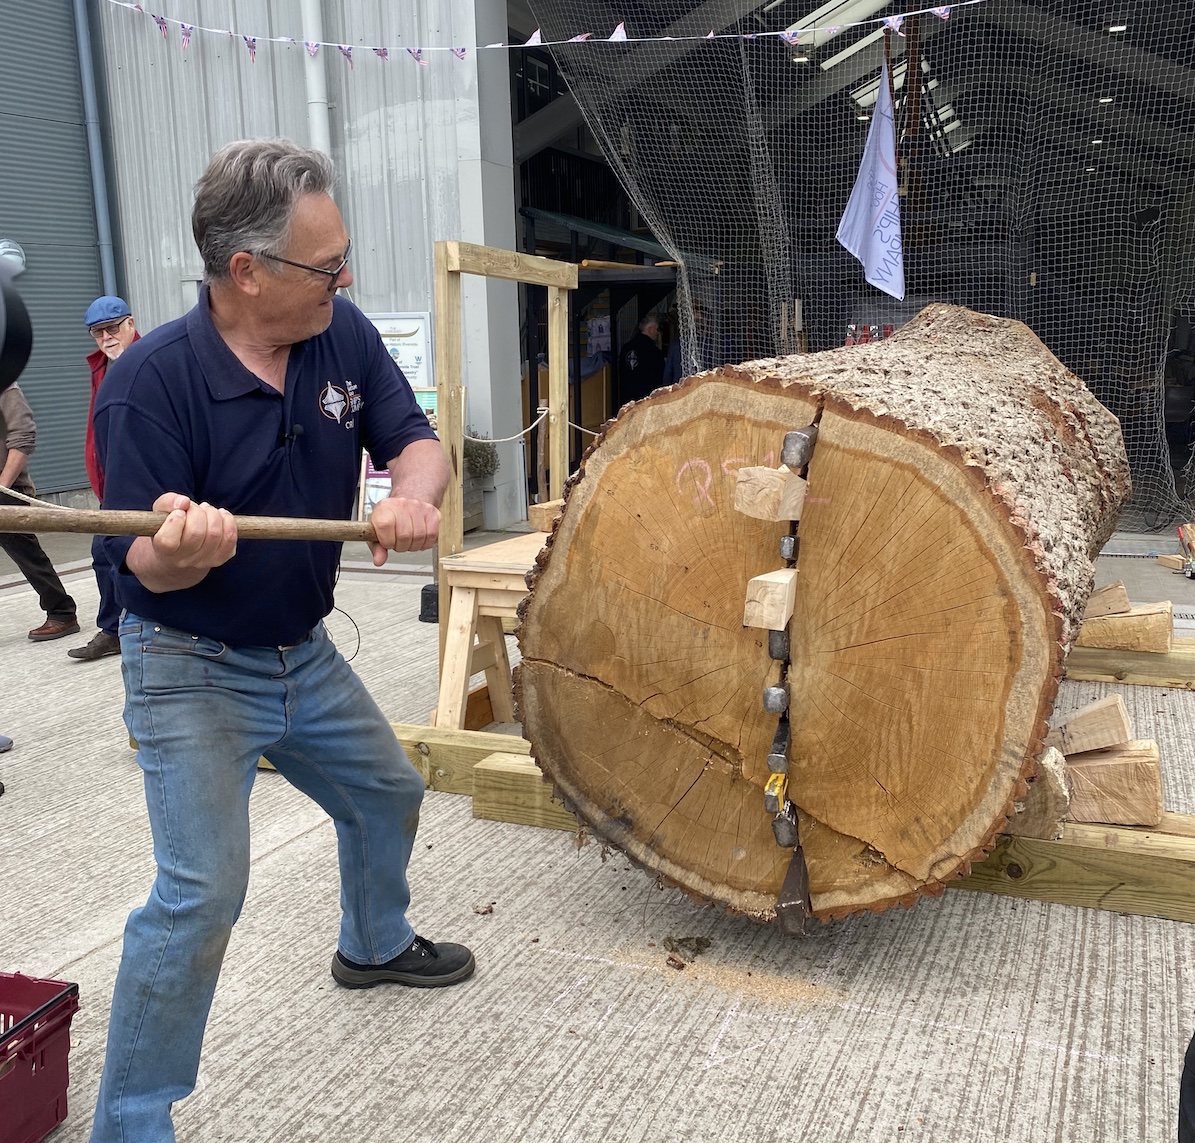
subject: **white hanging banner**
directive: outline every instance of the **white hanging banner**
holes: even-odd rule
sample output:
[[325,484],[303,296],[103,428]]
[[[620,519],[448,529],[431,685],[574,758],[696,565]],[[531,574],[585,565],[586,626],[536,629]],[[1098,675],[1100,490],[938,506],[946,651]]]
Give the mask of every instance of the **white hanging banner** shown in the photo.
[[886,62],[882,68],[879,90],[858,175],[836,234],[837,241],[863,264],[866,281],[891,296],[904,300],[905,284],[893,107],[888,68]]

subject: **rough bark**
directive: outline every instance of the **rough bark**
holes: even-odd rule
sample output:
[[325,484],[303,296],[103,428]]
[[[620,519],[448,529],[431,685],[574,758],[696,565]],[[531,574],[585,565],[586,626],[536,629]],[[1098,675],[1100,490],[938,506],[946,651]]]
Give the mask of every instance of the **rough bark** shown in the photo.
[[796,607],[789,627],[792,736],[789,795],[797,806],[816,915],[827,917],[910,902],[970,870],[1025,795],[1069,648],[1092,588],[1094,557],[1110,534],[1129,487],[1118,423],[1022,324],[935,305],[884,343],[715,369],[626,408],[603,431],[570,486],[563,513],[533,575],[520,631],[519,707],[537,762],[596,833],[666,880],[731,910],[769,920],[792,852],[776,845],[762,798],[776,717],[762,712],[761,691],[780,677],[764,631],[742,626],[746,585],[754,577],[780,568],[779,541],[789,524],[751,518],[733,510],[737,469],[777,465],[784,432],[819,422],[801,520]]

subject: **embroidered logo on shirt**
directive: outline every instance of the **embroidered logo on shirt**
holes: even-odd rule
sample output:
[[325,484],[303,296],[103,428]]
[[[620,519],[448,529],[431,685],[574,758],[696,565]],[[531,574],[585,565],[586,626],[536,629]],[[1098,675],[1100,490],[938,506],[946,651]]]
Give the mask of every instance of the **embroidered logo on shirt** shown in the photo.
[[334,385],[329,381],[320,395],[319,401],[322,414],[340,424],[349,406],[349,399],[344,390]]

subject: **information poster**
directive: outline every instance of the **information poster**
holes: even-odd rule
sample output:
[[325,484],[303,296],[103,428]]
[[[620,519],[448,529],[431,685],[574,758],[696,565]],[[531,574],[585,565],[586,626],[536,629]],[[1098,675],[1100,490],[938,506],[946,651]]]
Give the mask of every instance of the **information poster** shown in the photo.
[[434,389],[435,385],[432,357],[432,336],[430,314],[425,312],[366,315],[378,330],[390,356],[401,369],[408,383],[415,389]]

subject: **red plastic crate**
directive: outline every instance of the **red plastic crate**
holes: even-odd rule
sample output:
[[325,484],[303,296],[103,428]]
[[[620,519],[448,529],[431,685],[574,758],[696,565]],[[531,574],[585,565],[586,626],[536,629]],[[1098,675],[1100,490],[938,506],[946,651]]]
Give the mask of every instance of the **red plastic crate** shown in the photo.
[[65,1119],[67,1111],[69,1032],[71,1020],[79,1005],[77,984],[0,972],[0,1143],[38,1143]]

